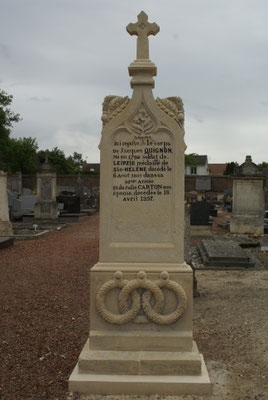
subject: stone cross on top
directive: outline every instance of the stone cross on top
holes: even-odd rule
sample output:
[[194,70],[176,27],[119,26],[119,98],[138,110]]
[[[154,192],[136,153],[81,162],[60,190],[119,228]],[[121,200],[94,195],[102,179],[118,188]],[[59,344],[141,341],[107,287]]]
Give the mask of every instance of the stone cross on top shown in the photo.
[[160,30],[159,26],[155,23],[148,23],[148,17],[146,13],[142,11],[137,17],[139,22],[135,23],[131,23],[126,27],[127,31],[130,35],[137,35],[137,59],[149,59],[149,46],[148,35],[156,35]]

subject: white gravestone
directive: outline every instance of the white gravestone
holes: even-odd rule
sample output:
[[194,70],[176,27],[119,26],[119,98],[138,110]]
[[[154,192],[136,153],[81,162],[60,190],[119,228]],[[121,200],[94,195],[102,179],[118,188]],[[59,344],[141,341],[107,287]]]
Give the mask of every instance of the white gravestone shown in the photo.
[[71,391],[111,394],[165,394],[210,393],[211,385],[204,362],[192,338],[192,298],[193,276],[191,268],[184,262],[184,121],[183,105],[180,98],[154,99],[152,92],[156,67],[149,59],[148,35],[156,35],[159,31],[158,25],[148,23],[148,16],[142,11],[138,17],[138,23],[127,25],[127,31],[138,36],[137,47],[137,58],[129,67],[133,92],[132,98],[111,96],[106,97],[103,106],[103,128],[100,146],[101,155],[100,210],[100,260],[90,271],[90,329],[89,338],[68,383]]
[[0,236],[13,236],[13,232],[12,223],[10,222],[9,215],[8,203],[7,186],[7,174],[2,171],[0,171]]

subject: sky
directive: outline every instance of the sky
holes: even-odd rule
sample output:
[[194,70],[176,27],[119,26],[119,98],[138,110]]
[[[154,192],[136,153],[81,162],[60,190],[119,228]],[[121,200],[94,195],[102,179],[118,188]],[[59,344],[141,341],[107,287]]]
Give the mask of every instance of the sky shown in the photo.
[[142,10],[148,14],[150,22],[156,22],[160,27],[160,32],[155,36],[149,36],[150,58],[157,66],[157,75],[153,92],[155,97],[181,96],[185,109],[185,140],[187,147],[186,153],[206,154],[210,163],[243,162],[246,155],[251,155],[254,163],[268,160],[268,0],[262,0],[92,0],[0,0],[0,88],[13,96],[12,110],[20,114],[23,120],[14,126],[12,137],[35,137],[41,150],[58,147],[68,155],[78,151],[89,164],[99,162],[99,145],[102,129],[101,116],[104,97],[108,95],[132,96],[128,66],[136,58],[136,37],[128,34],[126,30],[128,23],[137,21],[137,16]]

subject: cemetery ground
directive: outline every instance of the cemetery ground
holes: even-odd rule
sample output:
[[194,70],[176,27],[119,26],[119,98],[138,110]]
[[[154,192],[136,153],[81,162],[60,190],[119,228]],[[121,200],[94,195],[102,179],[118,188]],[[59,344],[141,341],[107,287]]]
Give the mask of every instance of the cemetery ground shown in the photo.
[[[233,271],[212,271],[200,270],[196,272],[200,296],[194,299],[194,337],[205,360],[214,387],[212,396],[105,396],[98,395],[80,396],[68,392],[68,378],[77,361],[78,356],[88,336],[89,328],[89,270],[98,260],[98,215],[94,215],[78,223],[74,223],[59,231],[52,231],[38,240],[16,241],[14,247],[0,250],[0,259],[1,334],[0,343],[1,358],[0,371],[0,397],[4,400],[54,400],[79,399],[83,400],[120,399],[164,399],[259,400],[268,399],[267,367],[268,363],[267,335],[268,329],[268,268]],[[214,234],[226,234],[226,231],[220,229],[214,224]]]

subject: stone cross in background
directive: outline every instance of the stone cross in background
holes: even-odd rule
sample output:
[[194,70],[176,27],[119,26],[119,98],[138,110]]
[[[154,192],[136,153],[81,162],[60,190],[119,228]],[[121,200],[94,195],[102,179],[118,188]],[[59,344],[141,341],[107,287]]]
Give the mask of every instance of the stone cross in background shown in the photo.
[[155,23],[148,23],[148,17],[146,13],[142,11],[138,16],[138,22],[134,24],[135,23],[130,23],[126,28],[130,35],[137,35],[137,60],[142,59],[149,59],[149,44],[148,35],[156,35],[160,30],[159,26]]

